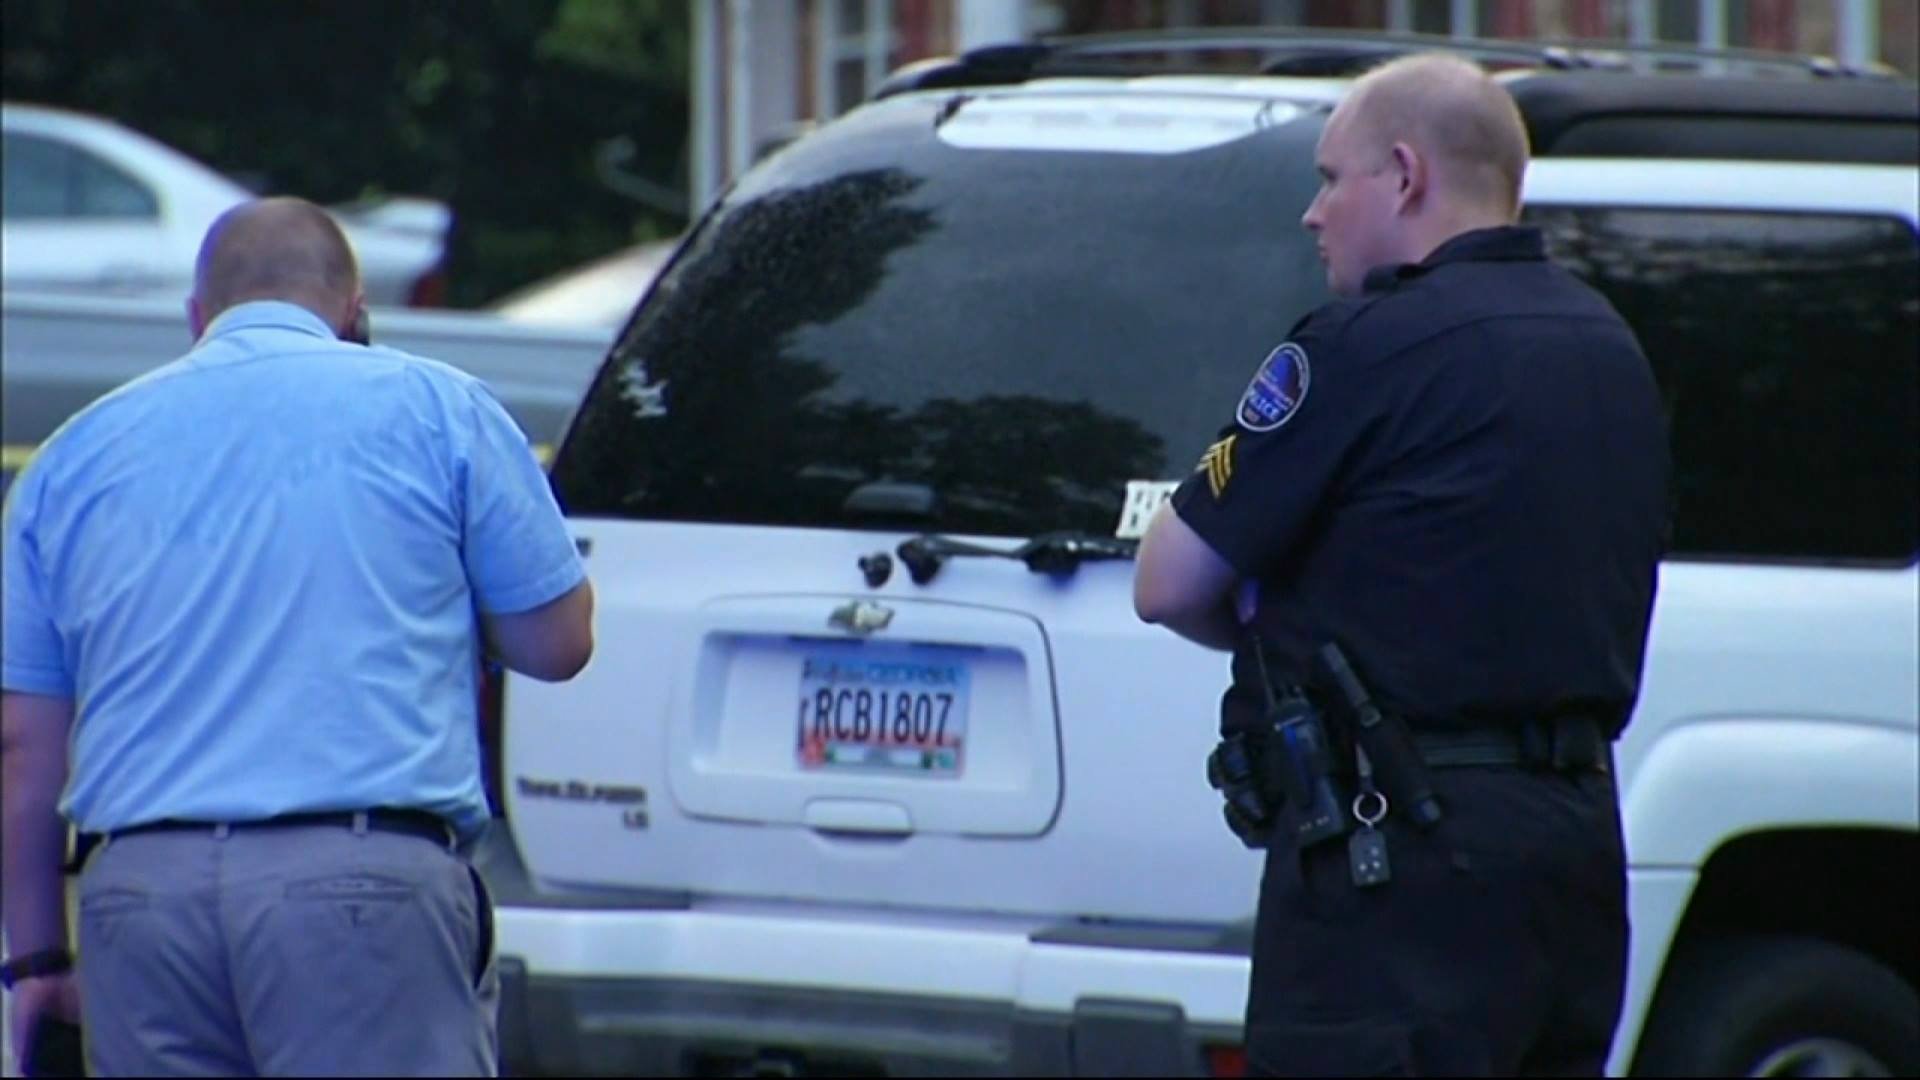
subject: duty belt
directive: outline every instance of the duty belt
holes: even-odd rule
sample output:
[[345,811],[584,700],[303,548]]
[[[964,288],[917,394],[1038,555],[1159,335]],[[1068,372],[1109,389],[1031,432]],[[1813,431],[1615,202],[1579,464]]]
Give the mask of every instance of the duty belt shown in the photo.
[[1608,771],[1609,749],[1598,721],[1589,716],[1573,716],[1544,721],[1534,721],[1511,727],[1486,727],[1454,732],[1416,731],[1412,739],[1425,763],[1435,768],[1485,766],[1522,767],[1565,772]]

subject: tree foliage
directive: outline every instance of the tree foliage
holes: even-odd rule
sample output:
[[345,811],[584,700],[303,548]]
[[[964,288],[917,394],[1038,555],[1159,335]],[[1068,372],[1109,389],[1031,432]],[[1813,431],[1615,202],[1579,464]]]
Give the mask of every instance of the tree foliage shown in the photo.
[[10,0],[1,6],[6,99],[65,106],[104,115],[165,142],[262,191],[297,194],[328,204],[387,192],[445,199],[457,216],[449,257],[453,304],[477,304],[541,276],[636,241],[674,234],[686,224],[679,216],[621,194],[597,163],[608,141],[626,137],[634,149],[625,167],[655,189],[686,190],[688,8],[684,0],[278,0]]

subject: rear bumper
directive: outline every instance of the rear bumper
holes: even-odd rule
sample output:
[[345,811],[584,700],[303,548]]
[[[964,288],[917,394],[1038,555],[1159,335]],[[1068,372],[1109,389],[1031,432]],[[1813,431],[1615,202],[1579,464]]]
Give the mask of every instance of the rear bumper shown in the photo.
[[855,991],[641,978],[584,978],[532,974],[518,957],[502,956],[501,1046],[507,1075],[997,1075],[1204,1076],[1205,1044],[1237,1042],[1238,1032],[1190,1023],[1178,1004],[1087,999],[1065,1014],[1026,1011],[1004,1002],[902,996]]
[[501,829],[475,855],[496,901],[496,950],[502,982],[500,1033],[503,1068],[516,1075],[1203,1075],[1207,1046],[1239,1043],[1252,923],[1226,928],[1021,920],[990,916],[912,916],[893,910],[782,905],[696,904],[686,893],[547,893],[534,888]]

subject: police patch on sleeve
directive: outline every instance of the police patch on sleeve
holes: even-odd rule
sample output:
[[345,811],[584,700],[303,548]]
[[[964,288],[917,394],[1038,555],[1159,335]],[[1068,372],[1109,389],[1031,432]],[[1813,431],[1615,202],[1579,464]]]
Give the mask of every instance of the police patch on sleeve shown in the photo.
[[1248,431],[1257,433],[1273,431],[1288,421],[1297,411],[1303,402],[1310,386],[1310,370],[1306,351],[1293,342],[1286,342],[1273,350],[1259,368],[1241,399],[1236,414],[1237,423]]

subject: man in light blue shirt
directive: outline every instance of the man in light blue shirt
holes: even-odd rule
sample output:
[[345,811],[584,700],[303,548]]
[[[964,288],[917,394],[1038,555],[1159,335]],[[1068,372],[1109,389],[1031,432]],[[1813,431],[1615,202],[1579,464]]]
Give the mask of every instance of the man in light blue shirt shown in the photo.
[[486,826],[475,710],[482,643],[510,668],[548,681],[571,678],[591,656],[591,586],[528,442],[484,385],[450,366],[363,343],[364,308],[352,253],[335,222],[309,202],[271,198],[239,207],[214,224],[202,250],[188,316],[198,341],[190,353],[94,403],[54,433],[8,493],[4,537],[4,909],[22,1055],[37,1017],[73,1014],[58,872],[66,818],[106,839],[81,876],[79,989],[92,1071],[116,1074],[486,1074],[494,1071],[489,901],[458,851]]

